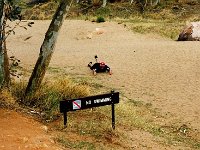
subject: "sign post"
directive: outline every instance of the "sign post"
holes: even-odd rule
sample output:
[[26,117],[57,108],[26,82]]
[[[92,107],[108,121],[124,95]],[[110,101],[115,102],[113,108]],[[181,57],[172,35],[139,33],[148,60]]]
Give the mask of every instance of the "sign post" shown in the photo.
[[114,104],[111,105],[112,109],[112,128],[115,129],[115,113]]
[[67,122],[67,112],[63,112],[64,120],[64,126],[66,126]]
[[60,101],[60,112],[63,113],[64,119],[64,126],[68,125],[67,124],[67,112],[72,111],[80,110],[90,108],[103,106],[107,105],[111,105],[112,113],[112,128],[115,129],[115,113],[114,104],[119,103],[119,92],[110,91],[112,92],[108,94],[106,94],[98,95],[75,99],[67,100]]

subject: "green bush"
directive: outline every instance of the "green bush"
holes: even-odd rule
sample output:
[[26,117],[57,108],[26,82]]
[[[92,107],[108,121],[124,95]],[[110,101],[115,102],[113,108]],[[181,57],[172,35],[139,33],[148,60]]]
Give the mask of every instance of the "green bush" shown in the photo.
[[97,16],[96,22],[98,23],[105,22],[105,19],[103,17],[99,16],[98,18]]

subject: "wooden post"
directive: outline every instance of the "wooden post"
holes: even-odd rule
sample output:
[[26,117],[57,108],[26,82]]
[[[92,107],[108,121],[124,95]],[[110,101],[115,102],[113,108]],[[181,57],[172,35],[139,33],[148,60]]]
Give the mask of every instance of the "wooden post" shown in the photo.
[[64,127],[67,127],[67,112],[65,112],[63,113],[64,119]]
[[115,129],[115,113],[114,104],[111,105],[112,109],[112,128]]

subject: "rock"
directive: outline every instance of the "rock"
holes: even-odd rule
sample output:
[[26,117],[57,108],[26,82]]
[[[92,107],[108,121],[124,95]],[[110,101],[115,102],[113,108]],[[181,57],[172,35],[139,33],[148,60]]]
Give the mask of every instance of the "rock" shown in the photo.
[[200,22],[192,22],[190,23],[184,27],[184,28],[179,35],[178,40],[179,41],[200,41]]
[[48,132],[48,127],[46,126],[41,126],[42,129],[46,132]]
[[105,33],[105,30],[100,28],[96,28],[95,34],[96,33],[97,34],[101,34]]

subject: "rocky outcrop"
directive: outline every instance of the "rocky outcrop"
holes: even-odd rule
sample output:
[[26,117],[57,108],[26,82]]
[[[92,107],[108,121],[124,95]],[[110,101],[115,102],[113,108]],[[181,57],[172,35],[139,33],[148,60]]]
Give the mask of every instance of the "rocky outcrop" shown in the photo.
[[180,34],[179,33],[178,41],[200,41],[200,22],[191,22],[190,24],[186,25]]

